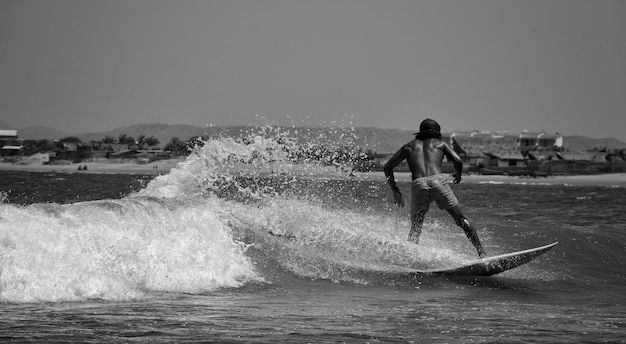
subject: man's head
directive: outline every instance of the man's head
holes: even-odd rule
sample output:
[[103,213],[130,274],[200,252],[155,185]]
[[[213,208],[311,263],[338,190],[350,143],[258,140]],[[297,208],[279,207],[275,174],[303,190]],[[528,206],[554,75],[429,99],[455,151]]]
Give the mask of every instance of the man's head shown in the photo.
[[421,122],[419,132],[415,133],[417,139],[424,140],[428,138],[432,138],[441,139],[441,131],[440,126],[435,120],[427,118]]

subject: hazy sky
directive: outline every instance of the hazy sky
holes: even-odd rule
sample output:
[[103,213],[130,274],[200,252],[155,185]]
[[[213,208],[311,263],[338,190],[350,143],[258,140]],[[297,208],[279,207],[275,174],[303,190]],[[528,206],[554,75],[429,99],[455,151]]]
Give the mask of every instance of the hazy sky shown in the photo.
[[626,142],[626,1],[524,0],[397,1],[393,0],[222,0],[216,1],[102,0],[1,0],[0,5],[0,119],[19,128],[40,124],[73,133],[99,132],[137,123],[238,125],[267,123],[310,125],[338,123],[346,125],[414,129],[426,116],[437,119],[445,131],[472,129],[520,131],[525,129],[595,137],[614,137]]

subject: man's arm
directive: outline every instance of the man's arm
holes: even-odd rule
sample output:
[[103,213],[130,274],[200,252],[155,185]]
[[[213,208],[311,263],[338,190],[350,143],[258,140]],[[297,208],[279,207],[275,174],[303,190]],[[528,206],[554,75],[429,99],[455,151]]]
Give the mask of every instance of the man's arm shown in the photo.
[[394,199],[394,203],[404,208],[404,202],[402,196],[396,183],[394,174],[393,169],[401,163],[406,157],[405,151],[406,147],[402,147],[401,149],[396,152],[384,166],[384,171],[387,181],[391,188],[393,192]]
[[462,178],[463,162],[459,156],[447,143],[443,143],[444,147],[443,146],[444,155],[453,163],[455,171],[453,184],[457,184],[460,183]]

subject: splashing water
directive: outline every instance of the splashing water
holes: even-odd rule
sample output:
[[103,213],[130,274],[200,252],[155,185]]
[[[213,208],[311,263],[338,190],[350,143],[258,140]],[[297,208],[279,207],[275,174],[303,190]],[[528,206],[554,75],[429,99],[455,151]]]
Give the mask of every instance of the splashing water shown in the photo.
[[100,201],[63,205],[52,204],[2,208],[2,248],[0,286],[3,298],[11,301],[60,300],[78,300],[87,298],[126,299],[139,297],[146,291],[172,291],[199,292],[220,287],[236,287],[249,280],[257,278],[248,259],[244,256],[245,246],[232,240],[229,230],[210,207],[217,207],[217,201],[185,202],[160,201],[148,198],[135,197],[114,201]]
[[239,139],[221,137],[199,141],[187,159],[179,164],[168,174],[156,177],[143,189],[120,200],[103,200],[62,205],[53,203],[24,206],[0,204],[0,296],[2,300],[18,302],[96,299],[121,300],[140,298],[152,292],[184,292],[197,293],[224,288],[235,288],[251,282],[263,282],[267,276],[279,270],[306,277],[362,282],[362,269],[385,269],[394,264],[423,267],[438,262],[468,259],[434,241],[430,248],[417,249],[404,240],[406,234],[385,211],[372,211],[372,206],[356,207],[332,198],[358,191],[354,185],[345,192],[336,190],[349,184],[330,183],[330,179],[345,179],[345,174],[336,166],[349,165],[359,158],[359,150],[342,149],[349,134],[341,136],[343,143],[321,145],[324,137],[310,138],[312,133],[292,132],[266,127]]

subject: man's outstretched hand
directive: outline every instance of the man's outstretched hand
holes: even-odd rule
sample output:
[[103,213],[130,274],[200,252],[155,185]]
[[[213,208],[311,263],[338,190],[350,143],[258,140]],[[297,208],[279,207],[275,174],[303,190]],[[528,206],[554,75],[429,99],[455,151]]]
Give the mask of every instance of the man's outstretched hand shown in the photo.
[[396,189],[397,190],[393,190],[394,204],[398,205],[400,207],[404,207],[405,205],[403,198],[403,197],[400,191]]
[[452,176],[454,177],[453,184],[457,184],[461,182],[462,176],[461,178],[461,173],[456,173]]

